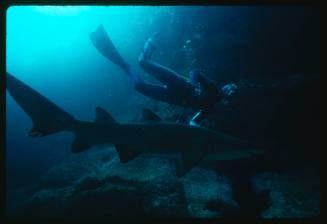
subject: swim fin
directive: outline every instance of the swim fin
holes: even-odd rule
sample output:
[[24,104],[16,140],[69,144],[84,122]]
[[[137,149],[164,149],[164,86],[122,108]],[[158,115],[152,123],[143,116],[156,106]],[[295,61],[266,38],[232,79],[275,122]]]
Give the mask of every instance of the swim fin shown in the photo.
[[90,38],[92,42],[95,47],[102,55],[108,59],[113,63],[117,65],[121,68],[126,72],[128,73],[130,68],[130,65],[125,62],[125,61],[119,53],[107,34],[102,24],[96,30],[91,33],[90,34]]

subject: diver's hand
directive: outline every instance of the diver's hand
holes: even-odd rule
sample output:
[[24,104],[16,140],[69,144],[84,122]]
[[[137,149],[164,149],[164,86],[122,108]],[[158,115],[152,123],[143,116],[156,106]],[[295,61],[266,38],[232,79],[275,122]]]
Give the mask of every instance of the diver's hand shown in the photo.
[[221,89],[221,91],[225,97],[231,96],[232,95],[237,91],[238,87],[236,84],[232,83],[224,85]]

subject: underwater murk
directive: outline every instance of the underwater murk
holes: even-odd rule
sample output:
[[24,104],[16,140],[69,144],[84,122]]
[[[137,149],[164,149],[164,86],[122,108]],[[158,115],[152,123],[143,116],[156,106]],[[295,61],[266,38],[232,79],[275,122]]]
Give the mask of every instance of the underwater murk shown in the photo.
[[309,6],[226,6],[12,6],[7,11],[6,53],[7,57],[6,126],[6,181],[7,185],[6,214],[10,220],[88,220],[93,221],[157,218],[274,218],[320,218],[320,10]]

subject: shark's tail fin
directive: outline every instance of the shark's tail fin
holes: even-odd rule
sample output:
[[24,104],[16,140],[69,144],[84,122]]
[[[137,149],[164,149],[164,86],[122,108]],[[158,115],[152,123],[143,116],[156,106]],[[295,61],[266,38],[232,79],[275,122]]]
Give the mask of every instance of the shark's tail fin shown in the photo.
[[24,111],[33,121],[33,128],[30,130],[29,135],[35,137],[41,137],[58,132],[63,131],[73,131],[77,121],[69,114],[60,108],[55,104],[30,87],[13,76],[7,72],[7,88],[10,94]]
[[90,34],[90,38],[92,42],[95,47],[102,55],[108,59],[113,63],[117,65],[121,68],[126,72],[129,72],[129,66],[122,57],[117,50],[109,37],[104,29],[103,25],[100,25],[96,30],[91,33]]

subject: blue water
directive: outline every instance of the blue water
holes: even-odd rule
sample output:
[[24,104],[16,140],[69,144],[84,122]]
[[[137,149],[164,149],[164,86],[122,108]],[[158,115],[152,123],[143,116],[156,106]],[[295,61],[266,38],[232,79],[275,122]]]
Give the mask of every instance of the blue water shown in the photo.
[[[70,7],[32,6],[15,6],[9,8],[7,12],[7,70],[76,117],[82,120],[93,120],[96,106],[101,106],[111,113],[118,121],[124,122],[133,120],[138,116],[142,107],[158,104],[163,107],[168,105],[154,101],[135,91],[124,73],[115,65],[109,62],[93,47],[88,35],[102,24],[120,52],[129,63],[148,80],[156,82],[138,68],[137,59],[147,38],[156,31],[160,31],[159,46],[154,58],[164,64],[172,67],[185,76],[190,68],[197,66],[204,68],[210,77],[221,83],[226,83],[240,78],[282,76],[298,74],[316,74],[319,70],[319,31],[315,12],[312,8],[298,7],[279,7],[219,6],[210,7],[200,6],[181,7],[159,6],[112,6],[108,7],[88,6]],[[31,138],[26,134],[32,127],[31,121],[18,105],[7,94],[7,173],[8,185],[12,188],[20,188],[35,182],[49,169],[69,155],[73,134],[63,132],[43,138]],[[192,58],[182,58],[178,53],[187,43],[191,43],[191,47],[196,53],[187,56]]]
[[[126,121],[131,119],[140,113],[141,106],[137,101],[141,96],[134,90],[121,70],[114,65],[106,61],[94,48],[89,38],[89,33],[95,30],[99,24],[103,24],[116,46],[131,64],[137,64],[137,57],[151,31],[153,21],[161,18],[169,13],[169,8],[141,7],[43,7],[31,6],[29,7],[10,7],[7,12],[7,70],[59,105],[77,118],[84,120],[93,120],[95,107],[100,106],[107,109],[117,120]],[[35,139],[28,137],[27,133],[32,126],[31,121],[17,105],[10,96],[7,96],[7,151],[8,183],[17,186],[22,186],[29,183],[69,153],[72,137],[69,133],[61,133],[45,138]]]

